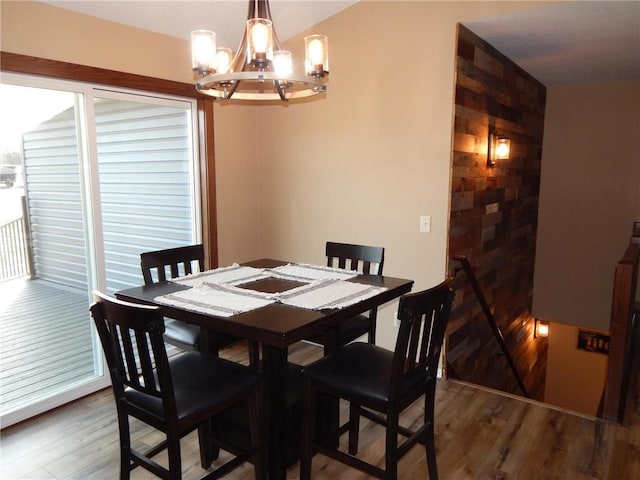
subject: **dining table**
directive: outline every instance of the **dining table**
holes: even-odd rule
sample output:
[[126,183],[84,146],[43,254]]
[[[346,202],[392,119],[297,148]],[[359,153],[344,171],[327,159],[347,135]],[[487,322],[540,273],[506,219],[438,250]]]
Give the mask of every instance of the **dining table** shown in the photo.
[[[288,348],[295,343],[319,335],[326,336],[325,355],[339,348],[339,326],[345,320],[391,301],[412,290],[413,280],[377,275],[367,275],[323,267],[271,259],[261,259],[203,272],[203,278],[196,275],[150,285],[129,288],[116,292],[115,296],[121,300],[159,306],[164,316],[198,326],[201,328],[199,350],[207,351],[209,334],[226,334],[261,345],[262,358],[259,366],[262,370],[263,404],[267,442],[268,478],[272,480],[284,480],[291,459],[287,457],[288,445],[299,444],[300,440],[292,430],[288,398],[291,387],[291,365],[288,361]],[[334,428],[338,422],[338,405],[328,403],[324,430]],[[205,298],[232,298],[231,303],[210,306]],[[247,292],[248,307],[238,303],[237,298],[244,297],[243,292]],[[201,454],[204,463],[210,463],[211,458],[206,451]],[[338,293],[338,286],[355,292]],[[301,431],[301,422],[293,426]]]

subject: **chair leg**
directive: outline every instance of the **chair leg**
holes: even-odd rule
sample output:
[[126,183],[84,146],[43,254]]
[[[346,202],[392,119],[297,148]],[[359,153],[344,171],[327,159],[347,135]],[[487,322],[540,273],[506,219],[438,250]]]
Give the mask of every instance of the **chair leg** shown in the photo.
[[431,433],[425,432],[432,437],[427,439],[426,450],[426,456],[429,475],[429,480],[438,480],[438,474],[437,467],[435,446],[433,438],[433,432],[431,429]]
[[300,480],[311,480],[312,454],[312,440],[315,436],[316,414],[315,409],[316,398],[316,393],[312,387],[311,380],[305,378],[304,385],[303,424],[300,469]]
[[201,468],[206,469],[210,467],[214,460],[218,459],[220,448],[211,441],[211,436],[215,437],[216,423],[216,418],[210,418],[203,424],[198,427],[198,432],[200,451]]
[[128,417],[126,413],[122,413],[125,407],[119,408],[117,413],[120,442],[120,480],[130,480],[131,462],[131,457],[130,452],[131,450],[130,435]]
[[435,444],[434,425],[435,385],[432,394],[430,394],[429,389],[425,397],[425,415],[424,419],[426,427],[424,435],[425,435],[425,445],[426,457],[429,475],[429,480],[438,480]]
[[350,403],[349,412],[349,428],[348,451],[350,455],[357,455],[358,452],[360,419],[360,406],[354,403]]
[[169,476],[170,480],[181,480],[182,477],[181,464],[180,438],[178,434],[174,432],[167,434],[167,450],[169,470]]
[[398,412],[389,412],[387,416],[386,437],[386,457],[385,480],[397,480],[398,450],[398,428],[399,416]]

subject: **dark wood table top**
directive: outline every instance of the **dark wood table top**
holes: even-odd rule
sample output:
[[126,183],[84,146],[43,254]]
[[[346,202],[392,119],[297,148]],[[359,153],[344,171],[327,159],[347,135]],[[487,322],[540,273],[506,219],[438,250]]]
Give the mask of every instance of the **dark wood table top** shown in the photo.
[[[229,334],[279,348],[285,348],[296,342],[313,336],[338,325],[342,321],[381,305],[411,291],[413,284],[412,280],[376,275],[359,275],[349,281],[383,287],[387,289],[379,294],[350,306],[341,309],[317,311],[275,303],[258,309],[228,317],[219,317],[154,303],[155,297],[188,288],[171,282],[166,282],[149,286],[134,287],[116,292],[116,297],[122,300],[160,306],[166,316],[200,326],[217,332]],[[274,278],[269,278],[238,286],[266,292],[281,292],[300,285],[300,283]],[[271,259],[261,259],[244,264],[258,268],[272,268],[288,263]]]

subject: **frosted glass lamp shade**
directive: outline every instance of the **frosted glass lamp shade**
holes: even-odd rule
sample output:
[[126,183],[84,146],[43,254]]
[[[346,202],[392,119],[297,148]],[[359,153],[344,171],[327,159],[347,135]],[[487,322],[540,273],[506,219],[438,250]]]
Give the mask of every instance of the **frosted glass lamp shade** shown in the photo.
[[326,35],[311,35],[304,38],[305,46],[305,69],[307,74],[318,77],[322,77],[329,73],[328,54],[328,40]]
[[262,18],[252,18],[247,21],[247,61],[257,67],[262,68],[268,64],[268,61],[273,59],[273,34],[272,23],[270,20]]
[[216,69],[216,36],[215,32],[206,30],[196,30],[191,33],[192,63],[192,69],[196,72],[202,74],[215,73]]

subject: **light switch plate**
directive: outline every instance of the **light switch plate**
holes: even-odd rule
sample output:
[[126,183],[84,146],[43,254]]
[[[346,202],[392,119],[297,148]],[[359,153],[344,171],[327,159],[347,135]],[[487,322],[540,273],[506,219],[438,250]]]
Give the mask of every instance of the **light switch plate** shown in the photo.
[[431,216],[423,215],[424,216],[420,216],[420,224],[419,231],[422,233],[430,233],[431,231]]

